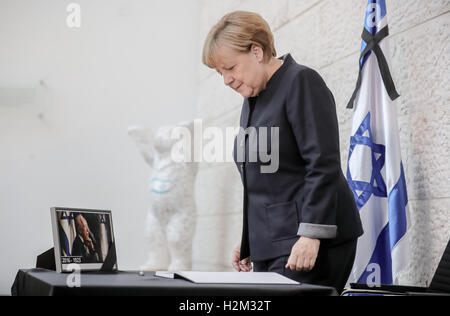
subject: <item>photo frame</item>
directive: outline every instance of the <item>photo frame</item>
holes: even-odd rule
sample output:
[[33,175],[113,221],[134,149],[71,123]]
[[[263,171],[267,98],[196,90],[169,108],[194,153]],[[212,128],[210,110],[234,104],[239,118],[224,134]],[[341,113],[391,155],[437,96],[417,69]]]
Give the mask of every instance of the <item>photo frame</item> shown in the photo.
[[51,215],[54,245],[55,263],[57,272],[73,272],[75,265],[81,271],[117,271],[117,265],[114,233],[113,229],[112,212],[109,210],[100,210],[62,207],[51,207]]

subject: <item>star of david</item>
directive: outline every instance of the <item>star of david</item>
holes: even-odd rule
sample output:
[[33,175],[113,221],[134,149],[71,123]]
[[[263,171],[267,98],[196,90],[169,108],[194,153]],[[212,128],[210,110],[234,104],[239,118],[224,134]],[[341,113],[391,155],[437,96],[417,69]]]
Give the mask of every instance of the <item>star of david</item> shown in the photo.
[[[358,209],[361,209],[368,201],[372,194],[378,197],[387,197],[386,185],[382,176],[381,171],[385,163],[385,146],[381,144],[375,144],[373,141],[372,132],[370,126],[370,112],[369,112],[359,127],[354,136],[351,137],[350,142],[350,147],[348,160],[348,164],[356,146],[367,146],[371,148],[371,154],[372,170],[370,182],[367,182],[354,180],[353,181],[349,166],[347,169],[347,180],[351,189],[353,192]],[[358,192],[362,192],[359,195]]]

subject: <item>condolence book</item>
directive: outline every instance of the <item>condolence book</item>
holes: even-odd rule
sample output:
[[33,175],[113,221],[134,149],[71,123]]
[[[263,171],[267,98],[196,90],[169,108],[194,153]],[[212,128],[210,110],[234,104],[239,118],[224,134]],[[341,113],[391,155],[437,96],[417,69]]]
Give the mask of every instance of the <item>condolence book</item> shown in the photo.
[[211,284],[209,283],[230,284],[290,284],[297,285],[301,283],[290,279],[284,276],[274,272],[214,272],[192,271],[180,271],[176,272],[160,271],[156,271],[155,276],[166,278],[181,278],[196,283]]

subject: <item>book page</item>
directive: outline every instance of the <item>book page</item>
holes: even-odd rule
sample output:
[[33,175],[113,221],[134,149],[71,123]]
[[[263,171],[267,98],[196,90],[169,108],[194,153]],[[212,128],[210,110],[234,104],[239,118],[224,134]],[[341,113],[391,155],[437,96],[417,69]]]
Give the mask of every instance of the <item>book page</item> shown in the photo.
[[290,279],[284,276],[274,272],[210,272],[188,271],[182,271],[178,272],[175,272],[175,277],[179,276],[195,283],[213,283],[236,284],[290,284],[297,285],[301,283]]
[[164,271],[156,271],[154,275],[160,277],[166,278],[170,278],[173,279],[174,277],[174,272]]

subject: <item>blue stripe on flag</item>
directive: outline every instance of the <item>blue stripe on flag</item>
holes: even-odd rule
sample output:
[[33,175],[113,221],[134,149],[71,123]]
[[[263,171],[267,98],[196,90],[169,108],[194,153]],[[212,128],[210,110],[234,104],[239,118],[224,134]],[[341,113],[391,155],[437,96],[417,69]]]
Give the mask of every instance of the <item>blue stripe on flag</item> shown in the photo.
[[[407,227],[406,213],[407,197],[406,185],[403,166],[401,162],[401,174],[398,181],[391,191],[388,198],[389,212],[389,221],[378,237],[374,251],[368,265],[375,263],[380,266],[380,280],[381,284],[392,284],[392,261],[391,252],[393,248],[401,238],[405,235]],[[372,272],[367,266],[360,278],[359,278],[358,283],[367,283],[367,279]]]
[[388,202],[389,212],[389,221],[390,225],[394,228],[390,233],[390,249],[392,249],[406,232],[407,228],[406,210],[406,206],[408,202],[407,191],[403,165],[401,162],[401,172],[400,177],[398,181],[389,194]]
[[[389,242],[390,237],[389,228],[390,226],[389,223],[384,227],[378,238],[374,251],[370,260],[368,266],[374,263],[379,265],[380,269],[380,284],[392,284],[392,263],[391,254],[389,250],[390,243]],[[367,266],[366,268],[361,276],[356,283],[369,283],[370,279],[370,275],[375,271],[371,271]]]

